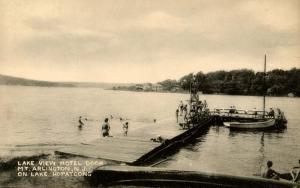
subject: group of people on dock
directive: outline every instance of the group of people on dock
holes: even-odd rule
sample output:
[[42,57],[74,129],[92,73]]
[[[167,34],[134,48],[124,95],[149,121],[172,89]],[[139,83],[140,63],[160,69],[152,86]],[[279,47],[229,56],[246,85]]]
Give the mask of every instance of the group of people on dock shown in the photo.
[[[272,179],[279,180],[283,175],[279,173],[272,169],[273,163],[272,161],[267,161],[267,166],[263,172],[262,173],[262,177],[268,179]],[[299,161],[299,165],[292,168],[289,173],[288,176],[291,176],[291,180],[294,182],[300,183],[300,159]]]
[[[195,124],[198,119],[199,119],[201,115],[208,114],[209,112],[208,106],[206,100],[200,101],[202,100],[193,100],[189,102],[189,106],[188,104],[184,104],[183,101],[180,101],[178,108],[176,110],[176,119],[177,123],[184,128],[189,128],[190,124]],[[183,120],[184,121],[180,121],[179,118],[180,116]]]

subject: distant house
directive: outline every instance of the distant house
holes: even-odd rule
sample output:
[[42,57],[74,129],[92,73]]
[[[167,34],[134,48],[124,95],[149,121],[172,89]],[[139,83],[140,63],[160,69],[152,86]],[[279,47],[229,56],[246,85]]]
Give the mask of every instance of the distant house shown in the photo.
[[143,89],[143,85],[141,84],[137,84],[136,83],[135,88],[137,91],[142,91]]
[[145,83],[143,84],[136,84],[135,86],[135,90],[138,91],[161,91],[163,90],[163,86],[160,84]]
[[160,84],[153,84],[152,86],[152,90],[155,91],[162,91],[163,90],[163,86]]
[[180,90],[180,87],[176,85],[177,86],[173,86],[170,91],[175,92]]
[[144,84],[143,85],[143,90],[146,91],[152,91],[152,84],[150,83],[146,83]]

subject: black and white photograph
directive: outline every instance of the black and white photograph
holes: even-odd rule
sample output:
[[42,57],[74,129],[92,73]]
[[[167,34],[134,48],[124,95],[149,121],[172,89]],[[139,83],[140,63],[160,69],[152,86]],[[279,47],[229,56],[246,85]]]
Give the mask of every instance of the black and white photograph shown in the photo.
[[0,188],[43,188],[150,187],[259,188],[300,188],[300,0],[0,0]]

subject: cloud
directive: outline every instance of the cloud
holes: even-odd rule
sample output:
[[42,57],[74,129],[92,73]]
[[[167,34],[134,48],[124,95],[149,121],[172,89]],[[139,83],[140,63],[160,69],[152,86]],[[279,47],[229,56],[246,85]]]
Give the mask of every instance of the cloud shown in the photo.
[[281,30],[292,30],[299,29],[300,25],[300,19],[299,21],[300,13],[300,1],[296,0],[289,0],[287,3],[286,1],[270,0],[261,1],[257,0],[253,0],[249,1],[241,1],[238,5],[239,10],[258,22],[274,29]]
[[[13,0],[4,4],[3,22],[1,22],[2,34],[0,38],[0,48],[1,70],[9,70],[13,71],[15,67],[22,67],[30,72],[50,69],[76,80],[74,71],[83,70],[94,75],[81,76],[80,78],[89,77],[98,78],[97,72],[102,75],[106,74],[108,79],[109,72],[118,69],[123,78],[129,78],[121,71],[130,72],[132,81],[141,79],[146,80],[161,79],[169,77],[176,78],[187,72],[211,70],[225,67],[229,69],[244,66],[248,68],[256,67],[260,70],[261,57],[266,53],[273,57],[274,64],[280,66],[280,62],[285,62],[284,66],[289,67],[298,65],[299,60],[294,58],[287,58],[287,56],[295,56],[299,50],[300,36],[299,9],[297,9],[298,1],[276,1],[272,0],[262,1],[238,1],[232,0],[192,1],[118,1],[51,1],[45,2],[28,1],[19,5]],[[157,76],[153,79],[150,74],[142,73],[151,69],[151,73],[156,72]],[[165,73],[166,68],[171,71]]]
[[186,25],[184,22],[184,20],[180,18],[169,14],[163,11],[154,11],[142,17],[138,22],[140,25],[140,26],[151,29],[160,29],[171,30],[175,31],[184,29]]
[[92,30],[80,27],[75,27],[65,22],[60,21],[56,19],[39,19],[35,18],[24,21],[24,24],[32,30],[32,34],[23,39],[17,49],[18,52],[22,54],[27,59],[35,60],[39,59],[41,64],[43,63],[43,59],[49,61],[53,60],[53,64],[65,64],[70,65],[75,61],[79,62],[95,60],[105,61],[110,48],[112,48],[118,42],[116,37],[111,33]]
[[[96,62],[100,65],[106,64],[129,63],[137,65],[152,64],[158,63],[165,64],[162,60],[164,56],[176,58],[185,57],[190,58],[210,55],[215,56],[219,54],[231,56],[235,54],[254,57],[258,57],[267,52],[271,53],[276,46],[287,46],[299,42],[299,36],[295,33],[287,31],[281,31],[267,26],[244,15],[234,19],[234,21],[223,23],[215,23],[216,27],[200,28],[197,25],[189,26],[183,23],[183,18],[180,19],[160,11],[156,11],[142,16],[137,20],[143,20],[142,24],[120,29],[116,28],[110,31],[94,30],[82,27],[76,27],[67,23],[50,19],[51,20],[39,20],[35,19],[25,23],[33,30],[35,30],[35,34],[23,40],[20,49],[27,58],[34,59],[41,59],[53,60],[54,64],[63,63],[69,66],[76,62],[85,62],[86,65],[90,62]],[[225,19],[233,20],[232,16]]]
[[48,19],[42,18],[31,18],[24,21],[24,24],[33,30],[37,32],[45,32],[54,31],[58,31],[60,30],[63,23],[61,20],[53,18],[46,18]]

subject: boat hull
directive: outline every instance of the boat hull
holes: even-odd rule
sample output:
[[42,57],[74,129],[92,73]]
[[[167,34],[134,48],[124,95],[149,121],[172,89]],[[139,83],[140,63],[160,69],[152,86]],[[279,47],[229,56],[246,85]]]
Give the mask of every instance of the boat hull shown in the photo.
[[246,177],[221,174],[193,171],[185,171],[173,169],[163,168],[144,167],[128,166],[118,166],[108,165],[106,166],[102,166],[97,168],[93,171],[89,181],[92,186],[123,186],[132,186],[155,187],[192,187],[199,188],[197,187],[214,188],[234,187],[236,188],[240,187],[251,188],[258,187],[271,188],[294,188],[299,185],[291,182],[284,182],[275,180],[251,177]]
[[269,119],[267,120],[260,121],[248,122],[225,122],[223,123],[225,127],[231,128],[244,129],[265,129],[275,127],[275,119]]

